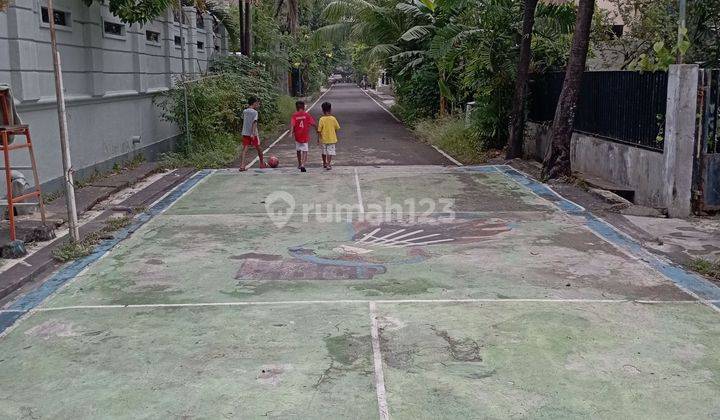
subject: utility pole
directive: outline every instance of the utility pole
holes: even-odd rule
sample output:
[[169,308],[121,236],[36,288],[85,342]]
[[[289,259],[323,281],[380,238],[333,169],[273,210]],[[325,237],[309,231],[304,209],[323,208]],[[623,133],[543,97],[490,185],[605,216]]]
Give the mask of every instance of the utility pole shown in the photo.
[[679,48],[681,44],[684,40],[687,33],[686,22],[686,0],[679,0],[679,16],[678,35],[678,39],[677,43],[678,47],[677,58],[677,64],[682,64],[684,59],[684,54]]
[[179,24],[180,28],[181,48],[181,82],[183,89],[184,113],[186,148],[189,148],[192,140],[190,131],[188,105],[186,76],[185,57],[185,41],[183,28],[183,24],[186,20],[185,13],[182,7],[182,2],[180,5],[180,20]]
[[73,171],[71,163],[71,158],[70,149],[68,141],[67,118],[65,104],[63,83],[60,56],[58,51],[54,18],[53,0],[48,0],[48,17],[51,40],[51,49],[53,57],[56,97],[58,114],[63,171],[65,186],[67,210],[68,214],[69,234],[73,242],[79,242],[80,238],[79,232],[74,188]]

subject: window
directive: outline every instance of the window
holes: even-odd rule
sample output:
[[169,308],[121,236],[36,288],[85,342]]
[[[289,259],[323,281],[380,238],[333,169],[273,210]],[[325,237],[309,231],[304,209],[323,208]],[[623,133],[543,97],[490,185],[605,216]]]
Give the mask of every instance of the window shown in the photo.
[[182,44],[182,40],[180,36],[174,36],[174,43],[176,47],[177,45],[179,48]]
[[197,41],[197,48],[200,52],[204,51],[204,43],[200,41]]
[[159,43],[160,39],[160,33],[158,32],[147,30],[146,33],[146,41],[153,43]]
[[119,36],[123,36],[124,34],[124,25],[119,23],[104,21],[104,33],[110,35]]
[[[55,9],[53,10],[54,20],[54,24],[61,26],[69,27],[71,22],[70,17],[70,13]],[[43,23],[49,24],[49,20],[48,9],[47,7],[41,7],[41,18]]]
[[196,17],[196,27],[199,29],[203,29],[205,28],[205,24],[203,16],[202,17],[202,12],[198,11],[197,10]]
[[217,45],[215,45],[214,48],[215,51],[218,52],[220,51],[220,47]]

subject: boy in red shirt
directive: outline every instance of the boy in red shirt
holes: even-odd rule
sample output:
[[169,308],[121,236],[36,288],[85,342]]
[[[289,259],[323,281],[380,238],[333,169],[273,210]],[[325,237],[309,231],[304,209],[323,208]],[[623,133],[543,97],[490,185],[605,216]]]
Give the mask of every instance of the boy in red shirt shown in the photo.
[[290,133],[294,136],[298,162],[298,167],[301,172],[306,172],[305,163],[306,165],[308,150],[308,145],[310,137],[310,126],[316,126],[315,120],[310,114],[305,111],[305,103],[302,101],[296,101],[296,112],[292,115],[290,125]]

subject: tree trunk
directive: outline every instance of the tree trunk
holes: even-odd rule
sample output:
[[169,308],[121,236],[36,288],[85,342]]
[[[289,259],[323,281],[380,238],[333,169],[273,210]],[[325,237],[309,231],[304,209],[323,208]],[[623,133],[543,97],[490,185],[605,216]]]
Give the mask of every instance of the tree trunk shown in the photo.
[[531,57],[531,45],[534,22],[535,11],[537,6],[538,0],[525,0],[524,5],[522,35],[520,46],[520,55],[518,65],[517,76],[510,119],[509,141],[506,158],[511,159],[519,157],[522,155],[525,114],[525,96]]
[[585,67],[588,50],[592,19],[594,8],[594,0],[580,0],[578,8],[573,40],[566,72],[553,123],[552,130],[551,148],[544,161],[543,175],[548,178],[556,178],[571,175],[570,148],[576,109],[583,74]]
[[245,50],[243,54],[250,57],[252,53],[252,7],[251,0],[244,0],[243,2],[245,6],[244,15],[244,32],[243,36],[244,40],[244,46]]
[[246,51],[245,44],[245,32],[244,27],[245,29],[244,16],[244,11],[245,5],[244,7],[245,0],[239,0],[238,5],[239,24],[238,27],[239,31],[238,33],[240,53],[244,55]]

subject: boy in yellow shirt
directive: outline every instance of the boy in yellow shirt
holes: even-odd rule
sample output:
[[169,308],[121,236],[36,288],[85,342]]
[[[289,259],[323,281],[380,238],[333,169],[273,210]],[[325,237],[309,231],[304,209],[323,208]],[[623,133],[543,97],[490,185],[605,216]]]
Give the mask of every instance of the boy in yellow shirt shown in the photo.
[[340,128],[338,121],[331,113],[331,105],[328,101],[321,105],[324,115],[319,120],[317,126],[317,131],[319,134],[318,143],[321,144],[323,167],[327,170],[331,170],[332,166],[331,164],[332,156],[336,156],[335,145],[338,141],[337,132]]

